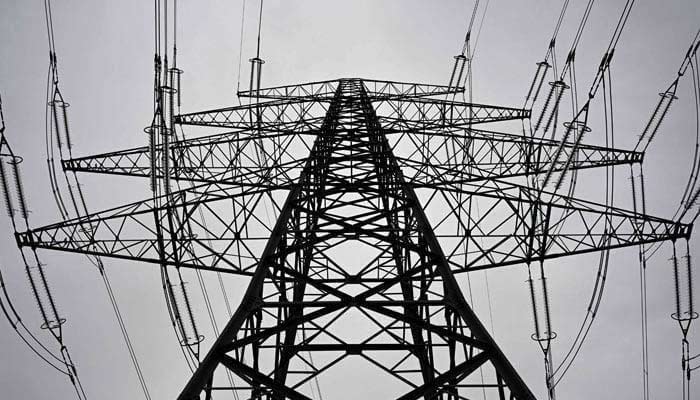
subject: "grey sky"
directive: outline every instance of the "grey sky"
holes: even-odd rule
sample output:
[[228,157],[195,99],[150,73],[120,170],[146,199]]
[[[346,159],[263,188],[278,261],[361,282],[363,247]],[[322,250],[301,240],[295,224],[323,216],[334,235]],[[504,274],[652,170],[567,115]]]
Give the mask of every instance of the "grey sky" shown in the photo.
[[[443,84],[448,80],[453,57],[460,50],[473,1],[278,1],[265,2],[262,44],[263,86],[348,77],[359,77]],[[71,104],[70,115],[77,156],[143,145],[147,139],[142,130],[152,119],[153,6],[149,1],[129,0],[117,1],[54,1],[54,21],[62,91]],[[0,84],[8,136],[16,151],[26,159],[22,166],[35,227],[58,221],[58,215],[50,195],[43,147],[45,90],[48,61],[42,1],[0,0]],[[612,63],[616,116],[616,147],[632,149],[659,95],[673,78],[694,34],[700,26],[700,4],[697,0],[637,1]],[[60,310],[69,320],[64,333],[89,397],[104,399],[141,398],[98,273],[84,257],[41,251]],[[631,399],[641,397],[638,271],[635,248],[613,251],[603,306],[580,356],[558,389],[560,399],[612,398]],[[543,58],[562,0],[491,0],[476,50],[474,69],[474,101],[520,107],[538,61]],[[192,111],[235,104],[242,1],[180,1],[179,64],[183,70],[183,110]],[[165,310],[156,266],[105,259],[153,398],[174,398],[189,375],[176,344]],[[539,348],[529,338],[533,330],[523,268],[516,266],[488,273],[494,319],[490,322],[483,273],[472,276],[474,308],[487,326],[493,325],[496,340],[537,395],[544,396],[543,367]],[[645,160],[649,214],[669,218],[678,203],[691,163],[695,124],[690,81],[685,79],[674,107]],[[665,245],[649,264],[649,294],[651,389],[653,398],[680,398],[680,330],[669,316],[673,308],[673,284],[668,260],[670,248]],[[597,256],[581,256],[568,260],[548,262],[554,327],[559,336],[554,345],[555,363],[572,340],[585,313],[596,270]],[[0,322],[0,386],[4,398],[48,399],[73,397],[71,386],[23,347],[6,322]],[[580,90],[587,90],[625,1],[605,0],[596,3],[576,58]],[[4,211],[0,217],[0,266],[29,326],[39,327],[38,317]],[[150,196],[146,181],[81,175],[91,210],[98,210]],[[241,86],[247,86],[249,58],[253,56],[257,1],[247,1]],[[562,63],[585,1],[573,1],[556,48]],[[599,172],[582,173],[578,196],[602,202]],[[617,178],[617,206],[631,208],[628,169],[620,167]],[[597,107],[588,143],[603,144],[601,109]],[[321,380],[325,398],[352,398],[340,391],[344,384]],[[232,278],[229,290],[237,300],[246,278]],[[691,327],[691,354],[700,351],[698,326]],[[692,383],[696,394],[700,388],[698,373]],[[697,238],[691,241],[697,259]]]

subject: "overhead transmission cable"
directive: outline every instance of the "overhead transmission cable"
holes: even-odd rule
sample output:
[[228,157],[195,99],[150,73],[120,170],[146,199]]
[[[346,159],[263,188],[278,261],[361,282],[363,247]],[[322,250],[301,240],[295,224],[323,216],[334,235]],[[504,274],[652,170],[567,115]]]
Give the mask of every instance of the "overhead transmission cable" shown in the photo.
[[[167,0],[154,0],[155,33],[154,60],[154,111],[152,123],[146,130],[149,142],[150,176],[150,184],[156,211],[156,233],[159,245],[158,252],[161,259],[161,281],[166,305],[173,329],[188,368],[193,371],[199,363],[200,344],[204,338],[199,332],[188,291],[177,261],[174,271],[169,270],[169,265],[164,262],[166,256],[165,237],[166,232],[170,235],[169,239],[174,244],[181,240],[186,231],[174,231],[171,227],[183,225],[176,209],[168,206],[173,200],[171,181],[172,143],[175,139],[174,128],[174,115],[176,91],[175,85],[179,85],[181,71],[176,66],[176,42],[173,46],[173,68],[169,67],[168,50],[168,38],[170,31],[168,22],[171,11],[176,20],[176,7],[169,11]],[[178,258],[183,254],[179,248],[172,253]],[[166,230],[163,223],[171,228]]]
[[[454,57],[455,60],[448,87],[456,89],[462,87],[462,78],[466,80],[465,84],[469,85],[470,89],[469,90],[471,93],[471,81],[470,77],[471,71],[471,61],[473,57],[471,38],[474,25],[479,9],[480,0],[476,0],[473,7],[464,41],[460,53]],[[485,17],[486,9],[485,9],[481,20],[482,24]],[[456,95],[457,91],[455,91],[451,94]],[[488,7],[488,0],[487,3],[486,7]]]
[[[588,94],[588,99],[581,108],[576,107],[576,97],[571,97],[575,112],[573,120],[565,125],[566,130],[540,188],[540,196],[544,194],[543,189],[553,177],[553,173],[563,153],[565,143],[569,142],[572,144],[570,152],[564,160],[564,165],[554,187],[555,192],[560,189],[585,133],[591,130],[587,127],[589,106],[601,84],[605,87],[606,96],[604,100],[606,113],[606,144],[614,139],[614,129],[611,86],[609,66],[615,48],[635,2],[627,0]],[[609,259],[607,253],[602,253],[600,259],[596,283],[585,319],[571,347],[558,367],[552,371],[549,355],[549,346],[542,346],[545,356],[545,368],[548,372],[546,379],[550,398],[554,398],[554,389],[575,359],[589,331],[601,300]],[[561,100],[561,94],[566,85],[562,82],[565,74],[570,71],[570,80],[575,87],[575,74],[572,69],[576,50],[594,2],[590,0],[580,23],[559,80],[554,82],[543,107],[543,111],[534,128],[535,132],[546,119],[545,131],[556,118],[555,112]],[[614,186],[614,173],[606,168],[606,205],[612,206]],[[533,309],[536,316],[538,311],[535,305],[535,292],[530,278],[531,296],[533,300]],[[608,217],[603,240],[609,240],[607,234],[612,228]],[[545,335],[540,340],[550,341],[553,337],[552,332],[544,331]],[[549,117],[544,117],[547,108],[553,100],[553,110]],[[530,98],[537,81],[535,79],[526,98]],[[547,295],[543,277],[543,286],[542,291],[545,304]],[[561,91],[554,86],[558,81]],[[558,20],[556,32],[561,24]],[[574,179],[569,191],[573,190]],[[562,12],[567,8],[565,2]],[[537,316],[535,324],[537,329]],[[545,312],[544,318],[548,318]]]
[[[667,115],[673,102],[677,99],[676,93],[680,80],[687,72],[690,67],[695,101],[696,130],[693,162],[686,185],[677,208],[673,215],[672,220],[681,221],[693,208],[697,207],[695,214],[690,218],[691,222],[695,221],[700,212],[698,201],[700,197],[700,183],[698,178],[700,174],[700,127],[700,72],[698,68],[698,51],[700,47],[700,30],[698,30],[684,56],[675,78],[664,92],[659,93],[660,98],[639,138],[634,150],[646,152],[652,141],[656,138],[661,126]],[[658,245],[651,245],[645,249],[645,259],[649,259],[662,247]]]
[[[551,346],[551,341],[556,337],[556,333],[552,330],[549,296],[546,283],[546,278],[543,259],[541,260],[539,269],[534,270],[535,277],[540,279],[533,279],[533,270],[528,262],[528,285],[532,306],[535,331],[532,337],[540,346],[544,357],[545,379],[549,399],[555,398],[555,394],[553,382],[553,364]],[[554,65],[554,74],[556,77],[556,40],[569,4],[567,0],[563,4],[543,61],[537,63],[537,69],[527,93],[524,108],[531,108],[536,102],[547,74],[547,70]],[[537,233],[537,227],[542,225],[539,219],[550,218],[537,207],[532,210],[531,233],[532,241]],[[523,137],[533,137],[535,129],[533,129],[531,120],[528,118],[528,126],[523,120]],[[546,110],[548,102],[552,99],[548,99],[543,109]],[[528,187],[536,183],[527,181]]]
[[[78,377],[77,370],[63,339],[62,326],[65,321],[59,314],[43,268],[45,264],[40,261],[36,249],[32,249],[29,255],[26,250],[21,249],[20,253],[24,264],[27,277],[43,321],[42,329],[47,329],[56,340],[59,346],[60,358],[54,354],[26,328],[11,302],[3,283],[3,295],[14,316],[14,321],[6,311],[4,304],[2,308],[8,320],[18,335],[32,350],[36,354],[54,368],[59,368],[50,358],[61,363],[79,399],[87,399],[83,386]],[[24,191],[20,170],[21,157],[15,155],[6,139],[4,117],[0,99],[0,119],[2,123],[0,131],[0,182],[3,190],[6,207],[14,232],[18,232],[18,225],[16,218],[21,217],[27,230],[29,229],[29,211]],[[15,190],[14,199],[17,203],[19,208],[19,217],[15,213],[9,179],[3,165],[6,161],[11,167]],[[48,27],[52,27],[52,17],[46,1],[45,8],[46,23]],[[53,48],[54,38],[51,30],[48,39]],[[46,355],[41,354],[41,350],[46,351]],[[23,330],[17,328],[21,326]]]
[[[680,79],[690,66],[692,79],[695,105],[695,144],[693,154],[693,161],[688,179],[682,195],[679,206],[672,219],[680,222],[690,210],[697,205],[698,185],[698,177],[700,170],[699,148],[700,144],[700,88],[697,67],[697,52],[700,45],[700,29],[695,35],[674,79],[666,90],[659,94],[661,98],[654,109],[638,140],[635,150],[645,153],[652,141],[656,136],[663,121],[666,117],[673,101],[677,99],[676,93]],[[639,250],[641,328],[643,399],[649,399],[649,363],[648,340],[648,318],[646,272],[648,261],[660,247],[640,245]],[[646,216],[646,206],[643,169],[640,164],[637,178],[640,185],[635,185],[634,165],[630,165],[630,178],[632,183],[634,211],[638,210],[637,204],[641,204],[641,213]],[[684,318],[677,309],[676,318],[688,324],[694,319],[692,311],[688,311]],[[682,331],[684,338],[682,343],[684,360],[688,359],[687,348],[687,326]],[[684,371],[684,382],[683,393],[685,397],[689,396],[686,380],[690,377],[690,370]],[[675,244],[672,260],[674,272],[678,272],[678,263],[675,253]],[[686,287],[688,295],[692,302],[692,281],[688,280]],[[686,240],[687,262],[689,268],[690,262],[690,252]],[[681,285],[676,285],[676,299],[680,296]],[[678,274],[674,274],[674,280],[678,283]],[[682,367],[689,367],[685,360]],[[680,307],[677,301],[677,308]]]
[[[12,298],[9,294],[0,269],[0,305],[7,320],[15,332],[20,338],[30,349],[35,354],[53,368],[64,375],[69,376],[69,373],[63,370],[65,366],[64,361],[47,347],[25,324],[15,307]],[[2,104],[2,99],[0,96],[0,191],[2,191],[3,199],[6,207],[6,211],[14,231],[17,231],[16,212],[14,202],[16,201],[11,191],[12,185],[10,178],[11,174],[6,171],[5,166],[5,159],[9,159],[8,165],[21,161],[21,157],[15,155],[12,150],[5,136],[5,125]],[[12,173],[15,173],[14,168],[11,168]]]
[[242,0],[241,20],[239,48],[238,61],[237,83],[236,92],[236,97],[238,100],[239,104],[241,104],[238,94],[240,91],[240,85],[242,64],[243,44],[244,38],[245,16],[245,12],[246,0]]
[[[256,128],[259,136],[253,140],[258,167],[267,167],[270,160],[270,154],[266,151],[263,140],[262,127],[262,112],[259,106],[260,102],[260,92],[262,76],[262,65],[266,62],[260,58],[261,54],[262,30],[262,22],[264,6],[264,0],[260,0],[260,4],[258,16],[258,20],[255,57],[250,59],[251,65],[251,69],[249,87],[249,95],[254,95],[254,103],[256,106]],[[323,398],[318,377],[314,375],[313,384],[309,383],[312,392],[313,394],[314,385],[320,400]],[[268,223],[271,227],[270,214],[267,201],[263,200],[263,204],[265,211]],[[245,11],[245,0],[243,6],[241,26],[241,43],[240,47],[242,50],[243,34],[243,27]],[[276,149],[281,149],[280,139],[277,138],[273,140],[273,155]],[[308,354],[310,367],[314,369],[313,359],[309,350]],[[240,88],[240,65],[241,57],[239,53],[239,72],[238,85]],[[275,204],[271,194],[267,192],[271,204]],[[272,208],[273,213],[276,213],[275,207]],[[272,162],[276,162],[275,157],[273,156]]]
[[[177,113],[180,114],[181,104],[181,76],[183,72],[177,65],[177,34],[178,30],[177,13],[178,9],[177,0],[174,0],[173,7],[173,22],[172,26],[173,36],[173,45],[172,49],[173,55],[173,65],[168,72],[169,85],[171,89],[171,95],[169,103],[170,107],[170,114],[175,116],[175,105],[171,96],[177,96]],[[198,268],[195,272],[200,290],[202,295],[211,326],[215,335],[220,333],[207,286],[201,271]],[[229,317],[232,316],[230,304],[220,271],[216,271],[220,289],[222,293]],[[177,126],[172,123],[172,131],[175,142],[187,140],[184,131],[181,126],[181,137],[178,136]],[[202,209],[199,207],[199,223],[208,231],[205,218]],[[189,237],[195,237],[191,226],[188,222],[185,226]],[[227,368],[226,372],[229,382],[233,388],[234,384],[232,373]],[[176,179],[175,183],[179,191],[183,190],[180,184],[180,180]],[[234,399],[238,400],[239,397],[237,391],[232,391]],[[209,242],[209,246],[212,247],[211,238],[203,238]],[[192,249],[186,247],[186,251],[192,252],[192,256],[194,256]],[[194,188],[194,182],[189,182],[190,188]]]
[[[63,373],[69,378],[79,400],[87,399],[86,395],[67,347],[64,342],[62,327],[66,320],[60,316],[54,297],[48,285],[48,281],[44,268],[45,264],[39,259],[36,249],[26,250],[22,247],[20,254],[30,286],[32,294],[36,302],[43,323],[41,328],[49,331],[56,341],[59,348],[58,355],[52,351],[27,329],[13,305],[4,285],[4,280],[2,284],[3,312],[15,331],[34,353],[54,368],[62,369]],[[29,227],[29,210],[22,180],[20,166],[22,159],[14,153],[5,135],[4,116],[2,110],[2,103],[0,98],[0,118],[2,122],[0,129],[0,186],[3,192],[7,213],[10,219],[13,230],[16,235],[20,222],[28,231]],[[5,164],[10,166],[11,174],[5,170]],[[15,186],[12,194],[11,186]],[[9,310],[4,307],[6,302]]]
[[473,58],[476,52],[477,46],[478,45],[486,15],[490,4],[490,0],[486,0],[486,3],[484,7],[484,12],[483,10],[477,31],[477,32],[472,49],[471,53]]
[[[553,386],[557,385],[563,378],[573,364],[587,337],[594,321],[601,303],[606,281],[609,262],[609,250],[605,250],[600,256],[594,286],[584,319],[571,345],[559,365],[553,372]],[[614,116],[611,73],[608,68],[606,79],[603,83],[604,88],[603,92],[605,137],[605,147],[615,148],[614,121]],[[605,207],[614,207],[615,180],[614,166],[606,166],[605,189]],[[613,237],[609,234],[615,230],[609,214],[606,218],[603,240],[608,245]]]
[[[594,4],[596,0],[589,0],[579,22],[577,30],[568,52],[564,65],[560,71],[553,70],[555,80],[549,83],[550,88],[544,102],[540,113],[533,128],[533,135],[541,131],[542,138],[551,129],[551,138],[554,138],[558,124],[560,105],[565,91],[573,87],[575,89],[575,59],[577,48],[580,42]],[[554,33],[558,33],[560,26],[560,22],[563,18],[563,14],[568,6],[568,2],[565,2]],[[546,63],[538,65],[542,70],[543,76],[550,65]],[[550,47],[548,54],[553,55],[555,43],[550,42]],[[575,90],[572,90],[572,101],[575,105],[575,101]],[[538,94],[543,82],[542,79],[538,84],[537,94]],[[568,85],[565,81],[568,73],[570,83]],[[568,139],[565,134],[564,139]],[[573,114],[576,115],[576,109]]]
[[[610,41],[601,61],[597,72],[590,87],[587,98],[583,105],[578,109],[573,120],[566,125],[566,129],[564,135],[550,167],[546,174],[541,186],[541,191],[550,182],[553,175],[556,164],[560,159],[566,142],[570,139],[573,144],[571,151],[565,161],[565,165],[555,185],[555,191],[560,188],[564,177],[568,171],[569,167],[583,136],[591,130],[587,127],[588,116],[590,105],[605,77],[614,53],[615,48],[619,40],[630,13],[634,4],[634,0],[627,0]],[[573,46],[564,69],[565,71],[570,60],[572,60],[575,53],[575,46]],[[577,36],[575,42],[581,38]],[[587,20],[587,15],[583,18]],[[561,72],[563,77],[564,71]]]
[[[486,0],[480,19],[476,36],[472,41],[472,33],[479,14],[480,1],[476,0],[473,6],[463,44],[460,53],[454,57],[455,60],[448,85],[451,92],[453,102],[457,93],[461,92],[463,102],[473,103],[473,75],[472,64],[479,39],[490,1]],[[460,137],[450,136],[450,144],[445,144],[447,163],[460,161],[458,153],[462,153],[461,164],[465,163],[472,147],[471,131],[472,127],[470,123],[465,129],[466,136]],[[462,221],[462,211],[465,207],[465,199],[461,189],[456,193],[449,193],[450,198],[457,203],[457,207],[452,207],[458,221]],[[489,282],[488,271],[484,270],[484,277],[487,299],[487,307],[490,319],[491,334],[495,334],[494,329],[493,308]],[[424,154],[430,152],[430,136],[421,142],[424,162],[434,154]],[[471,275],[467,274],[468,291],[470,304],[474,306],[472,290]],[[463,227],[460,222],[456,226],[456,234],[460,235],[463,229],[466,233],[471,229]],[[474,204],[469,196],[469,211],[474,205],[477,216],[479,213],[478,202]],[[483,369],[479,368],[481,384],[485,382]],[[482,397],[486,400],[486,391],[482,388]],[[458,186],[462,187],[464,180],[460,179]],[[468,213],[468,220],[472,221],[472,215]],[[451,202],[449,198],[445,198],[446,201]]]
[[[557,73],[556,46],[556,40],[563,22],[569,4],[569,0],[565,0],[560,11],[555,27],[544,57],[542,61],[538,62],[536,71],[530,86],[528,90],[523,108],[531,109],[539,96],[549,68],[553,68],[554,74],[556,77]],[[534,133],[531,126],[530,128],[530,136]]]
[[[63,219],[70,219],[70,213],[64,202],[60,184],[57,179],[54,152],[54,138],[62,162],[66,160],[63,150],[63,142],[68,150],[68,158],[71,159],[73,143],[71,139],[67,113],[68,104],[64,99],[59,89],[58,69],[50,0],[45,0],[45,11],[49,41],[50,58],[49,77],[47,84],[46,140],[47,154],[47,162],[49,169],[49,177],[52,182],[52,190]],[[87,257],[98,269],[101,276],[125,344],[145,398],[150,399],[146,383],[113,290],[100,256]],[[71,202],[76,217],[83,217],[89,215],[84,195],[79,180],[74,170],[70,176],[65,169],[61,168]],[[85,236],[88,242],[91,238],[91,232],[84,230],[75,233],[81,236]]]
[[[565,124],[565,129],[559,145],[550,161],[550,168],[539,185],[542,190],[551,182],[555,191],[559,191],[568,179],[567,197],[573,196],[576,186],[577,170],[571,170],[570,166],[575,160],[578,148],[582,138],[590,130],[586,127],[588,108],[584,107],[583,111],[578,112],[577,90],[575,66],[575,55],[594,4],[594,0],[589,0],[580,21],[574,38],[572,41],[563,69],[558,71],[556,59],[556,39],[563,22],[565,14],[568,8],[569,0],[563,3],[548,49],[542,62],[538,63],[538,67],[526,97],[525,108],[532,108],[540,94],[548,69],[552,66],[553,81],[549,83],[550,87],[534,125],[529,125],[529,136],[534,137],[540,130],[542,139],[551,128],[550,139],[555,139],[559,122],[561,105],[565,91],[571,88],[572,115],[576,117],[573,121]],[[561,163],[565,164],[556,179],[553,174],[554,169]],[[567,147],[571,148],[567,156]],[[537,181],[531,183],[537,186]],[[552,65],[548,64],[551,58]],[[569,83],[566,82],[567,75]]]

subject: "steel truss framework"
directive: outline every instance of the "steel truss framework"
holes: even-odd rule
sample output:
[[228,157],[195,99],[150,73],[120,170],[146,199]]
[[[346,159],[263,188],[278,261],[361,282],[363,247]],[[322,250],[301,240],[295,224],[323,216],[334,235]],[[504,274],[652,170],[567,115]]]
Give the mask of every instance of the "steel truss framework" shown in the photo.
[[[303,386],[351,358],[359,358],[396,380],[399,399],[465,399],[484,390],[495,398],[535,398],[477,318],[457,285],[454,274],[690,236],[691,226],[546,192],[516,183],[514,178],[642,162],[643,153],[572,143],[566,143],[474,128],[477,124],[530,118],[527,110],[453,101],[462,88],[357,79],[344,79],[240,92],[251,104],[175,116],[175,124],[222,128],[226,132],[167,142],[162,146],[142,147],[64,161],[66,170],[159,178],[190,184],[166,195],[17,234],[19,245],[144,261],[177,268],[191,268],[252,276],[239,307],[181,393],[179,399],[211,398],[216,391],[240,391],[245,398],[308,399]],[[242,384],[235,386],[218,382],[223,369],[233,372]],[[274,220],[264,218],[271,206]],[[480,212],[473,208],[478,199]]]

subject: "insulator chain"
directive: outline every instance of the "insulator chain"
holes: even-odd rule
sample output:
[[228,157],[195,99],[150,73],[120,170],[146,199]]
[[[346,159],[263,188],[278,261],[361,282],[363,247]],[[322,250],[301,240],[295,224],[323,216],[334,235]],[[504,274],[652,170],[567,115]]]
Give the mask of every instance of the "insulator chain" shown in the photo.
[[56,141],[58,148],[61,149],[63,144],[63,139],[65,139],[66,146],[71,150],[73,144],[70,133],[69,122],[67,114],[67,110],[70,105],[61,98],[60,94],[57,90],[53,100],[48,103],[51,108],[51,112],[53,125],[53,129],[55,133]]
[[[544,133],[548,132],[551,127],[553,122],[558,114],[559,109],[565,90],[570,88],[563,80],[558,80],[550,83],[550,90],[548,94],[539,117],[534,127],[534,131],[539,131],[541,127],[542,127]],[[543,122],[545,122],[544,127],[541,126]]]
[[549,351],[550,341],[556,337],[556,333],[552,330],[549,297],[543,263],[540,263],[540,268],[534,270],[528,264],[528,278],[527,282],[529,287],[533,313],[533,319],[535,332],[530,336],[533,340],[537,341],[545,354]]
[[673,246],[673,253],[670,259],[674,277],[675,299],[675,311],[672,315],[672,318],[678,321],[681,327],[684,337],[686,337],[690,324],[693,320],[698,318],[698,314],[694,309],[693,288],[692,261],[688,243],[686,241],[686,254],[680,261],[677,255],[675,242]]
[[557,164],[559,163],[563,155],[565,147],[572,135],[574,129],[574,125],[569,125],[565,131],[564,135],[554,155],[551,159],[549,168],[541,184],[540,188],[545,188],[550,181],[556,169]]
[[463,78],[468,59],[462,54],[461,54],[454,57],[455,61],[453,65],[453,68],[448,86],[449,90],[462,87],[462,78]]
[[698,314],[694,309],[692,265],[689,242],[686,239],[686,254],[682,257],[684,261],[679,261],[676,251],[676,242],[673,243],[673,251],[671,261],[674,277],[675,299],[675,312],[670,316],[678,322],[682,333],[682,352],[681,356],[682,378],[682,384],[683,400],[690,400],[690,386],[691,372],[698,367],[692,368],[689,362],[699,356],[690,357],[690,344],[688,340],[688,333],[692,321],[698,318]]
[[261,86],[262,72],[262,66],[265,62],[264,60],[258,57],[254,57],[249,60],[251,64],[251,69],[249,86],[249,90],[255,93],[257,98]]
[[561,188],[575,158],[579,147],[585,134],[592,130],[586,126],[585,122],[576,120],[569,123],[564,124],[567,131],[572,131],[575,136],[575,140],[573,145],[555,185],[555,190],[557,191]]
[[674,100],[678,98],[675,94],[678,86],[678,78],[674,82],[665,92],[659,93],[660,99],[655,108],[639,139],[639,143],[638,146],[646,140],[643,147],[644,152],[655,137],[671,106]]
[[[577,150],[585,134],[591,130],[586,125],[588,117],[588,104],[586,104],[575,118],[570,122],[564,124],[565,128],[564,134],[556,151],[551,159],[549,167],[541,184],[540,188],[543,189],[550,183],[552,178],[558,169],[560,169],[559,176],[555,184],[555,189],[559,190],[563,183],[572,163],[576,156]],[[568,155],[565,153],[568,145],[570,148]],[[561,168],[559,164],[564,163]]]
[[698,205],[698,199],[700,196],[700,188],[698,188],[686,202],[684,206],[686,210],[688,210],[693,207],[697,205]]
[[158,128],[155,124],[145,128],[144,131],[148,137],[148,154],[150,170],[149,180],[150,186],[151,191],[155,193],[157,190],[157,169],[158,164],[157,143]]
[[545,81],[547,72],[551,65],[545,61],[537,63],[536,73],[530,86],[526,97],[525,108],[531,108],[536,101],[538,97],[543,85]]
[[66,320],[59,316],[55,303],[53,300],[43,268],[45,264],[41,264],[38,259],[34,265],[28,265],[26,268],[27,275],[40,312],[44,321],[40,328],[44,329],[48,329],[53,332],[57,331]]
[[[49,329],[57,340],[61,340],[60,326],[66,321],[59,314],[48,284],[42,264],[35,253],[22,250],[22,256],[25,266],[25,272],[42,319],[42,329]],[[7,213],[16,228],[15,212],[19,210],[19,215],[24,221],[26,226],[28,226],[29,211],[20,170],[21,158],[10,154],[0,157],[0,185],[2,189]],[[14,194],[12,190],[4,163],[11,165],[12,180],[14,184]],[[20,208],[15,210],[14,204]]]
[[[181,105],[181,76],[184,72],[183,70],[176,67],[168,69],[169,74],[170,88],[172,88],[173,94],[176,99],[175,103],[179,111]],[[174,115],[173,113],[170,114]]]
[[22,160],[21,159],[13,158],[9,163],[12,169],[16,193],[16,197],[19,208],[20,214],[24,220],[28,220],[29,211],[27,205],[24,188],[19,166]]
[[3,196],[7,214],[11,219],[14,219],[14,209],[11,196],[7,173],[4,165],[4,161],[0,157],[0,185],[3,192]]
[[181,345],[189,347],[197,345],[204,340],[204,336],[200,334],[194,316],[192,305],[186,285],[187,283],[181,279],[178,272],[177,283],[172,283],[168,280],[167,290],[171,305],[173,316],[177,324],[177,328],[182,336]]

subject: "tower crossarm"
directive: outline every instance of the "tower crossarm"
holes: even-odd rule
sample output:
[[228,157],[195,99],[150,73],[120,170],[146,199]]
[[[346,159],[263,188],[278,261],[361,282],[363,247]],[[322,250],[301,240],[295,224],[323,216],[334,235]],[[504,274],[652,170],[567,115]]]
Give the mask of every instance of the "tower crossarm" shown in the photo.
[[315,100],[292,99],[294,100],[277,100],[265,102],[255,102],[247,105],[235,106],[177,115],[174,120],[176,124],[247,130],[254,130],[259,133],[264,131],[285,132],[297,132],[318,129],[323,122],[323,118],[327,110],[327,102]]
[[[433,199],[425,204],[428,215],[440,221],[450,218],[459,224],[446,229],[446,224],[437,223],[436,235],[441,241],[454,272],[492,268],[603,250],[689,237],[692,226],[564,196],[544,194],[539,201],[535,190],[505,182],[488,180],[476,183],[443,185],[439,190],[414,185],[418,193]],[[176,208],[183,218],[174,229],[185,233],[188,224],[194,228],[193,237],[179,236],[178,245],[165,248],[192,248],[192,254],[179,260],[178,264],[185,267],[248,274],[257,262],[255,247],[269,237],[271,227],[257,216],[265,213],[259,199],[268,195],[272,189],[263,183],[247,186],[223,185],[211,183],[182,190],[173,194],[174,202],[161,207]],[[20,233],[17,237],[19,245],[159,263],[153,201],[149,200]],[[345,231],[353,228],[338,219],[336,230]],[[166,254],[163,262],[175,265],[175,254]],[[205,225],[194,215],[200,209],[209,223]],[[472,198],[479,201],[479,213],[475,212]],[[231,216],[220,212],[224,209],[233,209]],[[386,239],[379,229],[375,238]],[[241,229],[247,222],[248,230]]]
[[417,130],[468,127],[475,124],[513,120],[518,120],[530,118],[531,110],[481,104],[460,102],[428,98],[417,98],[415,99],[385,100],[378,99],[374,104],[376,108],[379,121],[384,129],[391,130]]
[[446,184],[458,182],[471,182],[487,178],[505,178],[536,175],[547,173],[550,169],[554,172],[638,163],[643,162],[643,153],[599,146],[537,138],[524,137],[520,135],[472,129],[447,131],[407,131],[390,136],[392,146],[407,179],[414,184],[436,187]]
[[456,225],[438,224],[437,235],[445,244],[446,253],[455,272],[462,272],[499,267],[655,242],[688,238],[692,231],[692,225],[664,219],[592,202],[544,192],[511,183],[494,180],[488,180],[477,183],[461,183],[445,184],[438,190],[430,188],[417,189],[424,197],[434,199],[426,204],[426,211],[437,221],[444,221],[448,217],[458,217]]
[[[171,193],[169,202],[150,199],[16,234],[18,245],[117,258],[206,270],[250,275],[259,257],[259,248],[270,235],[270,221],[263,216],[279,207],[273,202],[271,211],[268,204],[272,201],[271,191],[267,189],[226,185],[222,187],[216,184],[205,184]],[[159,250],[156,215],[163,215],[164,211],[177,212],[178,218],[170,225],[160,221],[166,243],[161,257]]]
[[[288,186],[298,174],[300,167],[304,163],[313,135],[304,135],[293,133],[251,135],[249,132],[229,132],[222,135],[176,141],[170,145],[170,178],[183,181],[246,185],[257,185]],[[63,162],[63,169],[73,171],[144,177],[151,177],[151,149],[145,146],[136,148],[70,159]],[[162,157],[162,148],[153,150],[157,158]],[[162,170],[157,170],[156,177],[162,177]]]
[[[437,85],[389,81],[383,80],[361,79],[367,91],[368,97],[374,100],[405,99],[420,98],[460,93],[464,91],[464,87],[453,87]],[[296,99],[301,100],[323,100],[330,101],[333,97],[338,86],[339,80],[328,80],[308,83],[265,88],[253,91],[242,91],[238,92],[239,97],[284,100]]]
[[[394,152],[407,180],[414,185],[436,187],[457,182],[472,182],[487,178],[503,178],[544,174],[552,167],[554,172],[583,169],[643,162],[643,153],[592,145],[571,143],[475,129],[443,131],[420,133],[413,131],[399,131],[388,135]],[[200,182],[243,184],[258,184],[251,177],[268,175],[279,185],[287,185],[297,174],[318,131],[298,133],[269,133],[255,134],[255,130],[246,130],[177,141],[171,144],[172,178]],[[64,169],[75,171],[149,177],[151,167],[149,150],[146,146],[136,148],[71,159],[63,162]],[[256,153],[265,155],[262,159],[254,157]],[[560,145],[563,150],[556,156]],[[566,166],[569,157],[572,161]]]

